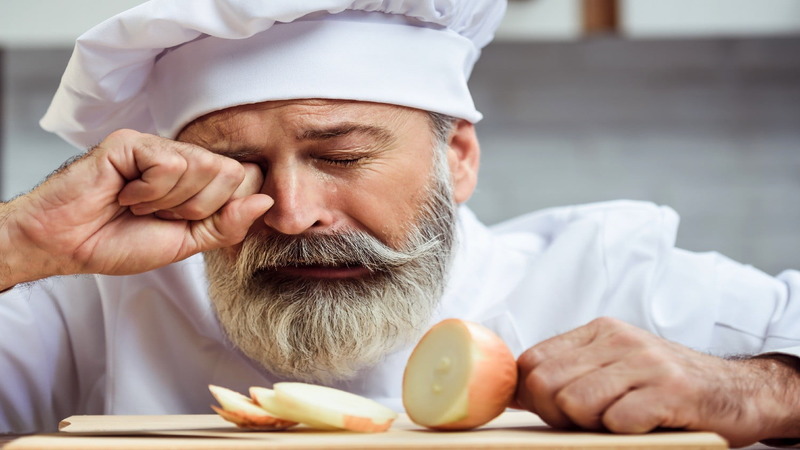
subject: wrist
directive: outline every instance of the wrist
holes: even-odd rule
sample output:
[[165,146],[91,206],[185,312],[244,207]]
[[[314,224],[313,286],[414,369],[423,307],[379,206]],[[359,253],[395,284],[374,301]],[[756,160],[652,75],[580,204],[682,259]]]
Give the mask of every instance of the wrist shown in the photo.
[[800,438],[800,414],[797,409],[797,405],[800,401],[800,358],[789,355],[779,354],[770,354],[753,357],[747,361],[752,364],[760,370],[762,383],[757,394],[754,398],[759,400],[759,408],[764,426],[764,435],[762,440],[774,441]]
[[12,280],[13,276],[12,271],[14,257],[10,248],[10,241],[8,238],[8,220],[11,210],[11,206],[7,203],[0,203],[0,255],[4,255],[0,259],[0,294],[5,292],[15,286],[16,282]]
[[18,284],[43,278],[47,276],[40,276],[33,270],[36,265],[34,256],[37,252],[33,249],[26,250],[24,245],[25,239],[19,234],[15,215],[18,210],[14,200],[7,203],[0,203],[0,256],[0,293],[6,292]]

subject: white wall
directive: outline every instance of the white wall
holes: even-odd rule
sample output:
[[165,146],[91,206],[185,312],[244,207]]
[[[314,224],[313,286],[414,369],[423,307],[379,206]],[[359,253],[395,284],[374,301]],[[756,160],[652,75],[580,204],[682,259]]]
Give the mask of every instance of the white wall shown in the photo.
[[38,48],[71,47],[76,38],[83,32],[100,22],[120,12],[140,4],[142,0],[3,0],[0,4],[0,46],[15,48]]

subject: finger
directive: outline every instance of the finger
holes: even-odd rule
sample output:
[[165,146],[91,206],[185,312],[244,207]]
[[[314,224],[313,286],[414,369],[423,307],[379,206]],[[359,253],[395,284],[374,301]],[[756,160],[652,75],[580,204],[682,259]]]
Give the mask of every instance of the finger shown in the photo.
[[[230,197],[245,177],[245,170],[239,162],[198,148],[190,147],[179,151],[187,162],[187,166],[178,182],[167,192],[161,197],[155,200],[138,204],[134,212],[141,210],[161,210],[168,209],[178,216],[191,220],[199,220],[208,216],[220,208]],[[143,181],[149,172],[145,172],[142,177]]]
[[236,244],[243,240],[252,224],[267,211],[275,202],[268,196],[261,193],[236,199],[231,201],[213,215],[201,221],[190,222],[191,228],[192,248],[190,254]]
[[161,218],[173,220],[202,220],[220,209],[227,203],[235,199],[260,192],[263,182],[263,174],[257,165],[248,163],[242,164],[229,158],[226,163],[232,166],[229,170],[223,171],[198,193],[183,203],[166,210],[157,211],[156,215]]
[[[533,347],[521,355],[518,364],[521,382],[518,384],[517,399],[518,404],[538,414],[548,423],[554,426],[565,427],[576,423],[567,411],[559,403],[557,396],[565,387],[579,379],[616,361],[623,359],[627,353],[639,350],[652,336],[642,330],[614,319],[601,318],[565,334],[550,339]],[[598,428],[598,418],[578,415],[581,426]]]
[[[535,397],[545,392],[553,393],[573,377],[588,370],[584,364],[578,365],[579,360],[583,360],[586,364],[590,364],[594,361],[593,352],[583,352],[584,357],[578,358],[578,349],[587,347],[591,343],[598,338],[598,334],[603,327],[603,323],[598,324],[598,319],[576,329],[541,342],[522,353],[517,361],[521,381],[526,379],[526,383],[520,383],[517,400],[521,406],[536,412],[539,408],[535,405],[536,401]],[[560,383],[553,379],[553,374],[563,370],[570,370],[575,372]],[[545,363],[549,363],[550,367],[541,368]]]
[[703,374],[694,373],[685,366],[682,371],[675,367],[664,366],[659,371],[665,373],[656,381],[630,391],[607,408],[602,419],[604,425],[608,430],[619,433],[644,433],[660,428],[714,431],[727,440],[731,448],[743,447],[769,435],[764,429],[769,420],[752,414],[759,397],[737,392],[736,385],[741,386],[742,380],[728,361],[705,355],[698,354],[707,373]]
[[[187,167],[182,176],[169,188],[159,180],[156,182],[150,182],[154,187],[157,186],[165,189],[153,190],[153,194],[148,201],[142,201],[131,206],[132,212],[139,215],[164,210],[173,210],[178,207],[185,204],[208,188],[209,184],[214,180],[214,175],[206,173],[195,173],[191,172],[192,169]],[[143,177],[141,181],[146,182]],[[149,175],[148,171],[144,175]]]
[[132,213],[141,214],[147,214],[159,208],[147,206],[146,203],[154,201],[161,198],[174,189],[184,175],[188,165],[186,160],[176,153],[166,152],[156,161],[141,162],[142,170],[140,177],[127,183],[117,196],[121,206],[131,206]]
[[672,428],[683,428],[684,424],[672,419],[670,410],[665,403],[665,398],[668,398],[663,391],[653,388],[643,388],[630,391],[609,406],[602,417],[602,424],[610,431],[618,433],[635,434],[646,433],[662,426]]
[[[228,160],[237,166],[229,170],[223,170],[193,196],[182,203],[173,206],[172,202],[163,204],[177,217],[188,220],[201,220],[210,216],[221,208],[232,199],[232,196],[244,178],[245,173],[243,168],[237,161]],[[181,198],[176,196],[172,199],[177,202]]]
[[[689,351],[642,331],[631,333],[638,340],[626,346],[627,350],[612,363],[577,378],[562,389],[556,396],[556,402],[563,413],[580,426],[593,429],[601,427],[604,413],[629,393],[637,390],[658,391],[662,396],[658,403],[690,405],[697,401],[699,394],[693,368],[694,362],[687,367],[685,351]],[[628,338],[613,335],[602,341],[618,343]],[[643,411],[651,405],[641,403],[638,410]]]
[[130,130],[118,130],[110,135],[89,153],[103,156],[99,159],[108,161],[119,176],[128,182],[117,195],[119,204],[126,206],[154,200],[161,197],[173,187],[182,176],[188,162],[178,150],[182,149],[186,150],[196,147],[184,143],[180,143],[167,139]]
[[[595,416],[593,409],[585,409],[581,406],[585,396],[592,394],[591,387],[586,388],[587,381],[592,387],[603,379],[597,380],[597,373],[605,373],[604,368],[624,357],[625,350],[620,348],[602,348],[602,344],[595,341],[585,347],[576,349],[566,355],[544,361],[530,372],[524,385],[526,400],[535,407],[537,413],[548,423],[565,423],[565,416],[573,423],[585,428],[599,428],[599,414]],[[591,420],[587,420],[586,414],[591,412]]]
[[231,199],[235,199],[254,194],[259,193],[262,189],[264,182],[264,174],[262,170],[258,165],[250,163],[242,163],[245,173],[244,178],[237,188],[233,195],[232,194]]
[[610,326],[618,326],[617,321],[613,319],[605,318],[600,318],[592,321],[587,324],[570,331],[541,342],[524,352],[518,359],[518,364],[524,369],[530,369],[551,358],[561,356],[567,354],[577,348],[583,347],[594,341],[603,330]]
[[602,418],[607,409],[622,397],[632,390],[639,388],[656,379],[658,375],[658,369],[637,364],[631,364],[628,358],[588,372],[572,380],[561,389],[554,397],[554,402],[560,411],[568,417],[572,422],[585,429],[599,429],[603,428]]
[[[607,347],[603,341],[593,341],[585,346],[571,351],[565,354],[542,361],[525,375],[525,382],[518,385],[517,401],[538,414],[551,425],[568,426],[574,423],[584,427],[590,428],[586,420],[575,420],[572,416],[573,396],[563,397],[562,393],[573,384],[625,356],[626,349],[615,346]],[[592,423],[594,429],[599,426],[599,415]],[[579,415],[579,419],[584,417]]]
[[516,404],[540,416],[541,419],[551,426],[557,428],[568,428],[575,425],[566,414],[562,413],[555,403],[554,398],[556,390],[554,390],[534,371],[524,373],[520,368],[516,396]]

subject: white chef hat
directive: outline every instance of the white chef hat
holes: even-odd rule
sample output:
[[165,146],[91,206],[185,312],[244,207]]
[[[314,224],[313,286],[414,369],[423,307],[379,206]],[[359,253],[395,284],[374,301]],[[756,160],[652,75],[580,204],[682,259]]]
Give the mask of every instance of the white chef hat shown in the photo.
[[270,100],[309,98],[329,98],[389,103],[433,111],[477,122],[482,117],[475,107],[466,83],[482,48],[491,40],[505,10],[505,0],[152,0],[101,23],[80,37],[50,108],[40,122],[43,128],[56,133],[72,144],[84,148],[96,144],[115,129],[129,128],[173,138],[188,122],[207,113],[232,106]]

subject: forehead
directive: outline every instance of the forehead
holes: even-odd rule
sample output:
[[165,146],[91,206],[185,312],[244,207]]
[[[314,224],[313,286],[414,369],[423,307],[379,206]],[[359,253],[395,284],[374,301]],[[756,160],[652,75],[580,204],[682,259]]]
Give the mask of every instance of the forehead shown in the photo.
[[248,136],[268,134],[274,138],[276,134],[288,137],[300,137],[309,130],[325,129],[345,124],[360,124],[378,126],[389,131],[399,134],[410,131],[430,130],[428,114],[423,111],[394,105],[367,102],[315,99],[274,101],[242,105],[210,113],[195,120],[185,127],[178,136],[179,140],[190,140],[198,143],[205,142],[231,141]]

